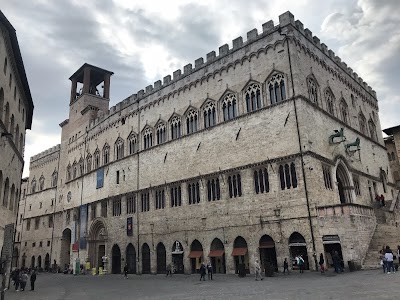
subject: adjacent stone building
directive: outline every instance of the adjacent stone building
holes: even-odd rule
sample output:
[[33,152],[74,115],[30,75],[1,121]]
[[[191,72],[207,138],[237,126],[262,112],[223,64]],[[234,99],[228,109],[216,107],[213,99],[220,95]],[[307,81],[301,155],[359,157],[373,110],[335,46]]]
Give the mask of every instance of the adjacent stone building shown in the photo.
[[25,133],[26,129],[31,129],[33,109],[34,108],[30,91],[18,42],[15,30],[4,14],[0,10],[0,62],[1,66],[0,73],[0,131],[1,135],[0,142],[0,248],[3,252],[4,229],[6,225],[15,223],[21,189],[20,189],[22,173],[24,164],[24,157]]
[[389,136],[385,140],[385,145],[387,149],[387,152],[390,168],[391,169],[394,181],[399,188],[400,186],[400,164],[399,160],[400,154],[400,126],[396,126],[382,130]]
[[252,271],[253,260],[260,258],[264,267],[281,268],[284,259],[303,254],[307,268],[315,269],[318,253],[325,253],[329,263],[332,251],[338,251],[344,260],[363,264],[376,228],[374,197],[381,194],[390,202],[394,186],[380,126],[376,93],[333,52],[288,12],[280,16],[278,26],[271,21],[264,23],[260,34],[256,28],[248,32],[246,41],[241,37],[234,39],[232,49],[226,44],[221,46],[217,55],[215,51],[178,70],[122,101],[109,109],[109,95],[111,71],[85,64],[70,77],[72,84],[68,119],[61,123],[62,133],[60,144],[31,158],[27,194],[23,201],[21,251],[25,259],[22,265],[45,268],[89,263],[91,268],[105,267],[109,272],[118,273],[126,262],[132,273],[164,273],[168,264],[172,262],[177,273],[195,273],[201,261],[211,261],[216,273],[234,273],[240,270]]

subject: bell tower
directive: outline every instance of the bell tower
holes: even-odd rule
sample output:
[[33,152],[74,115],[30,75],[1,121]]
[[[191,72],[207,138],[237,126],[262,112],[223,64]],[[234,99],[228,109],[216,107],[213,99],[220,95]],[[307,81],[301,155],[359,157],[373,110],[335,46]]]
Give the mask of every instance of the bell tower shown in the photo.
[[99,111],[103,112],[107,112],[109,108],[110,92],[110,79],[113,72],[85,63],[69,78],[72,82],[71,87],[70,104],[69,123],[79,121],[80,124],[84,123],[96,118]]

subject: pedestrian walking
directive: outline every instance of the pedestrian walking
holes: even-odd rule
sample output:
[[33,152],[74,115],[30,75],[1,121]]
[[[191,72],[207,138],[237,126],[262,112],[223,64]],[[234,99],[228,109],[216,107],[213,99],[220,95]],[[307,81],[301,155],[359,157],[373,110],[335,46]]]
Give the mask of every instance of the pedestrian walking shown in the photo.
[[386,262],[385,255],[383,250],[380,250],[379,253],[380,265],[381,265],[383,269],[383,273],[386,273]]
[[21,286],[20,290],[23,291],[24,291],[28,280],[29,279],[27,274],[26,271],[23,271],[20,277],[20,288]]
[[381,206],[384,207],[386,206],[385,201],[385,197],[381,194],[380,196]]
[[34,289],[36,278],[36,272],[37,271],[33,270],[31,276],[30,275],[31,290],[29,291],[34,291]]
[[263,278],[261,274],[261,269],[258,259],[256,259],[255,262],[254,266],[255,272],[255,280],[258,281],[258,279],[263,280]]
[[322,253],[320,253],[320,257],[319,261],[320,269],[321,273],[324,273],[325,270],[324,265],[324,257]]
[[284,269],[283,270],[283,274],[286,274],[286,272],[289,276],[289,268],[287,258],[285,258],[284,261],[283,265]]
[[341,259],[337,251],[334,251],[333,256],[332,254],[333,263],[335,270],[336,273],[343,272],[343,269],[341,265]]
[[298,255],[296,258],[297,265],[299,266],[300,273],[304,273],[304,264],[305,262],[302,256],[303,255]]
[[201,278],[200,276],[200,282],[203,278],[203,281],[205,281],[206,270],[206,267],[203,261],[201,264],[200,271]]
[[393,261],[393,253],[390,248],[389,246],[386,246],[385,258],[386,264],[387,274],[390,274],[391,272],[395,273]]
[[207,265],[208,279],[210,280],[214,279],[212,278],[213,276],[213,268],[210,260]]
[[20,270],[18,269],[16,269],[14,274],[13,279],[15,287],[15,290],[18,291],[19,291],[20,279]]
[[123,272],[124,270],[124,278],[127,279],[128,279],[128,270],[129,272],[128,264],[125,264],[124,268]]
[[166,272],[166,276],[170,275],[172,278],[172,268],[171,263],[169,263],[166,268],[167,274]]

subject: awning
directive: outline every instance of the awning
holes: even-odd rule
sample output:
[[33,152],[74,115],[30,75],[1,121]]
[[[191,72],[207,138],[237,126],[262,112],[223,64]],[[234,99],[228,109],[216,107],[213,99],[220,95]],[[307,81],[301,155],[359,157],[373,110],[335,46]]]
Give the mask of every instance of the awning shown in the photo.
[[261,249],[275,248],[275,243],[272,241],[263,241],[265,242],[260,242],[259,247]]
[[199,258],[203,256],[203,251],[191,251],[188,256],[188,258]]
[[208,256],[209,257],[222,257],[224,254],[224,250],[210,250],[210,252]]
[[300,243],[289,243],[289,245],[287,246],[291,247],[302,246],[306,246],[306,243],[302,243],[298,242]]
[[230,255],[235,256],[243,256],[247,253],[248,249],[246,248],[233,248],[232,254]]

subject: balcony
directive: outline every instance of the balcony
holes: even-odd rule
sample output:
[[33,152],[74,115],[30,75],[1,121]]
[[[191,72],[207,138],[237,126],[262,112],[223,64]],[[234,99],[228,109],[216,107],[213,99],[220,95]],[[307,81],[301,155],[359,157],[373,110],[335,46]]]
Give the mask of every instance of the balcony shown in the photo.
[[324,206],[320,206],[316,207],[318,217],[344,216],[362,216],[373,217],[375,216],[373,208],[369,206],[366,206],[357,204],[349,203],[344,203],[346,204],[341,204]]

